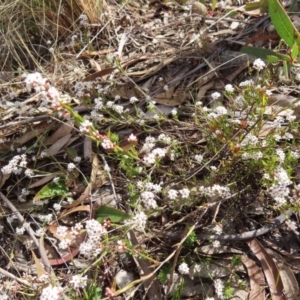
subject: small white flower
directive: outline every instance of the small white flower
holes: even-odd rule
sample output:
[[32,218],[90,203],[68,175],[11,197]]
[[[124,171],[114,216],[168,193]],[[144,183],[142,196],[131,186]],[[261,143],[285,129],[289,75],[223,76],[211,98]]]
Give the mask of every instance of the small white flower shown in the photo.
[[53,206],[54,210],[59,212],[60,211],[62,206],[58,203],[55,203]]
[[128,138],[128,142],[137,142],[137,138],[134,134],[130,134],[130,136]]
[[194,157],[197,162],[197,163],[201,163],[203,159],[203,155],[198,154],[200,155],[195,155]]
[[85,288],[87,284],[87,275],[85,276],[77,275],[73,275],[71,281],[70,279],[70,284],[76,289],[81,288]]
[[73,163],[69,163],[67,167],[69,172],[70,171],[71,171],[76,168],[76,165]]
[[91,127],[93,126],[92,122],[88,121],[90,120],[86,120],[82,122],[79,129],[81,131],[79,132],[86,133],[90,132]]
[[168,85],[166,85],[162,88],[166,91],[170,90],[169,89]]
[[272,95],[272,91],[270,90],[266,90],[265,92],[267,96],[271,96]]
[[188,198],[190,194],[190,193],[189,189],[185,188],[184,188],[178,192],[180,193],[182,198]]
[[225,91],[229,93],[230,93],[234,92],[234,88],[231,84],[227,84],[225,87]]
[[81,161],[81,157],[77,156],[72,160],[76,163],[79,163]]
[[133,104],[137,102],[139,102],[139,100],[135,97],[133,97],[135,96],[131,97],[129,101],[130,101],[131,104]]
[[187,264],[187,263],[184,262],[180,264],[178,268],[178,272],[183,275],[188,274],[189,274],[189,268]]
[[253,66],[256,70],[260,71],[264,69],[266,65],[265,65],[264,61],[263,61],[259,58],[257,59],[253,62]]
[[57,184],[59,182],[60,178],[61,177],[55,177],[54,179],[53,177],[53,182]]
[[178,191],[174,190],[175,189],[170,189],[168,192],[168,197],[172,200],[176,199],[178,196]]
[[214,99],[212,100],[216,100],[220,98],[221,96],[222,95],[218,92],[215,92],[211,94],[211,97]]
[[172,115],[175,116],[177,115],[177,109],[175,108],[173,108],[171,112]]

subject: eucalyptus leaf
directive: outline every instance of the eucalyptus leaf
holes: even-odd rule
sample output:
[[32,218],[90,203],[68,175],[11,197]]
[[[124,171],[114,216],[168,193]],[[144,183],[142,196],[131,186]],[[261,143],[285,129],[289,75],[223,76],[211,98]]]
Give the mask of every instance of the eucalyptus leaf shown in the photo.
[[291,48],[293,47],[295,43],[299,46],[300,46],[300,35],[296,28],[295,27],[286,13],[281,3],[277,0],[269,0],[269,14],[273,24],[274,25],[276,30],[280,37],[284,40],[287,45]]
[[57,182],[51,181],[46,185],[37,193],[33,199],[34,201],[38,201],[44,199],[51,199],[58,196],[62,196],[68,193],[68,189],[65,184],[65,181],[61,179]]
[[115,223],[116,222],[121,222],[131,218],[128,214],[122,211],[108,206],[102,205],[96,210],[95,211],[95,219],[100,223],[108,219]]

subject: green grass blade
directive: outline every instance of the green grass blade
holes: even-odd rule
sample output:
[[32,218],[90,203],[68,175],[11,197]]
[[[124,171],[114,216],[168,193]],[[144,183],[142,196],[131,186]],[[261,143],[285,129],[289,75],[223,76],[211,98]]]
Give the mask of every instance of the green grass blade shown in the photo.
[[279,0],[269,0],[269,14],[273,24],[275,26],[276,30],[279,35],[286,43],[291,49],[295,43],[299,46],[300,46],[300,35],[299,33],[289,18]]

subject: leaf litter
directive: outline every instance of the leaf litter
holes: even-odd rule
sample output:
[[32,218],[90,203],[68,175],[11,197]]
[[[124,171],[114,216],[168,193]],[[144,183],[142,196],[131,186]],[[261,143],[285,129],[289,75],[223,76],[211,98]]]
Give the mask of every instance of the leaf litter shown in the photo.
[[[203,218],[197,215],[199,203],[179,203],[173,208],[166,194],[156,196],[162,209],[150,214],[150,225],[146,234],[134,229],[128,232],[132,248],[128,252],[139,272],[133,271],[132,262],[125,262],[134,275],[134,281],[118,290],[113,278],[120,266],[118,251],[114,251],[118,231],[141,204],[133,191],[132,185],[137,183],[137,176],[144,182],[151,173],[157,185],[164,180],[165,193],[175,190],[178,195],[186,185],[198,198],[203,196],[194,187],[205,184],[206,176],[212,182],[226,183],[227,171],[220,175],[209,172],[208,166],[220,169],[229,154],[221,151],[199,170],[197,162],[191,159],[187,165],[185,161],[200,150],[204,156],[209,157],[204,129],[192,120],[195,102],[202,101],[210,107],[215,107],[211,92],[223,90],[226,84],[237,83],[239,79],[247,75],[246,68],[253,58],[245,55],[242,61],[237,45],[249,42],[260,43],[259,30],[269,22],[259,15],[264,11],[265,1],[255,6],[247,4],[250,8],[260,8],[251,12],[237,6],[225,7],[207,11],[201,3],[194,2],[190,15],[191,3],[128,1],[121,5],[108,1],[103,3],[103,12],[99,17],[88,4],[81,3],[82,10],[73,10],[78,18],[83,11],[89,21],[81,27],[75,22],[64,21],[59,15],[47,14],[47,18],[63,26],[58,26],[59,33],[66,41],[55,49],[57,57],[48,61],[41,66],[53,83],[70,98],[75,111],[84,116],[93,110],[95,104],[89,100],[103,94],[106,99],[111,99],[128,112],[128,120],[113,112],[104,112],[105,116],[96,120],[100,133],[125,141],[121,150],[128,152],[128,162],[124,168],[120,167],[124,160],[115,161],[110,152],[101,150],[79,132],[76,122],[64,111],[60,114],[45,104],[43,93],[38,91],[33,96],[31,90],[25,89],[21,76],[17,76],[8,83],[0,84],[1,102],[0,138],[1,162],[3,166],[19,152],[30,156],[30,162],[26,167],[34,170],[34,176],[28,179],[17,174],[1,174],[1,197],[3,201],[3,220],[15,212],[20,220],[19,225],[5,221],[4,237],[9,241],[9,235],[15,234],[15,227],[27,222],[45,230],[45,238],[39,241],[27,226],[28,233],[36,245],[37,250],[23,254],[30,257],[27,264],[23,264],[23,269],[34,267],[38,279],[51,271],[59,283],[57,270],[53,270],[52,266],[59,266],[59,272],[65,276],[70,270],[74,275],[78,271],[71,261],[78,258],[87,268],[86,272],[93,278],[93,269],[79,253],[80,244],[86,241],[87,235],[84,230],[75,238],[71,233],[71,226],[96,218],[108,231],[106,237],[111,255],[101,255],[99,262],[101,276],[106,279],[97,282],[110,298],[128,291],[136,284],[141,283],[148,299],[162,299],[164,287],[175,283],[170,281],[165,286],[158,280],[160,267],[170,262],[169,270],[173,273],[184,260],[199,262],[208,257],[214,259],[214,267],[207,267],[205,276],[199,271],[194,280],[208,280],[214,277],[224,277],[235,286],[233,275],[248,273],[249,285],[245,289],[250,299],[263,299],[268,291],[274,299],[296,299],[300,289],[295,285],[300,273],[292,272],[281,257],[264,248],[256,239],[223,241],[216,252],[208,249],[209,244],[198,238],[190,248],[184,244],[189,236],[182,235],[180,244],[174,244],[170,235],[161,240],[151,228],[173,234],[201,222],[194,230],[211,231],[217,220],[225,225],[224,232],[234,234],[239,226],[235,223],[240,217],[255,221],[265,214],[251,214],[251,208],[244,216],[228,198],[223,198],[218,205],[202,202],[210,208]],[[146,133],[153,137],[166,134],[179,142],[169,145],[170,149],[182,148],[186,155],[174,161],[171,151],[164,163],[156,170],[149,170],[129,176],[123,169],[136,166],[129,159],[136,146],[140,147]],[[264,112],[265,117],[271,120],[263,125],[258,135],[261,140],[267,139],[273,131],[273,116],[283,115],[298,97],[273,94]],[[255,179],[247,178],[241,162],[231,168],[238,169],[245,182],[251,182],[252,188],[248,188],[246,184],[237,192],[235,202],[250,208],[252,201],[262,195],[266,203],[256,202],[258,206],[265,207],[271,201]],[[114,200],[114,206],[98,205],[95,194],[103,194],[107,185]],[[232,261],[245,249],[247,243],[256,257],[241,255],[241,260],[247,269],[231,268]],[[66,251],[49,251],[58,243],[67,238],[71,241]],[[36,214],[40,211],[45,215],[51,213],[53,218],[46,227]],[[146,124],[147,131],[143,132],[143,125],[134,122],[140,117],[138,113],[150,116]],[[29,194],[25,197],[30,206],[21,217],[23,202],[22,189],[28,189]],[[122,134],[126,128],[142,139],[135,143],[127,141],[130,135]],[[68,225],[65,238],[57,235],[58,227]],[[128,294],[133,299],[139,299],[144,292],[136,291]],[[1,266],[1,273],[5,275],[4,265],[18,263],[9,258]],[[241,121],[248,112],[239,112],[233,121]],[[83,41],[82,30],[89,32],[91,38],[88,42]],[[274,228],[282,241],[284,236],[283,229]],[[70,29],[75,37],[71,40],[66,35],[66,28]],[[245,19],[248,14],[264,21],[258,25],[255,18]],[[274,219],[271,209],[263,221]],[[174,108],[180,121],[170,118]],[[55,211],[53,200],[61,205],[61,210]],[[138,157],[140,161],[149,153],[141,151]],[[78,162],[72,161],[84,153],[84,159]],[[157,115],[166,117],[159,122],[154,122]],[[158,146],[169,144],[162,140],[158,140]],[[198,144],[191,140],[193,136],[202,142]],[[150,109],[148,95],[155,106]],[[132,105],[133,98],[139,99],[136,106]],[[131,197],[137,200],[133,206],[130,202]],[[212,296],[211,291],[206,295],[201,291],[202,296]],[[161,262],[161,266],[157,269],[156,262]],[[105,157],[101,164],[98,157]],[[228,15],[234,12],[234,20]],[[292,92],[298,92],[296,84]],[[224,102],[232,100],[229,95]],[[76,167],[68,169],[71,163]],[[31,72],[29,65],[24,68]],[[136,257],[132,251],[141,255]]]

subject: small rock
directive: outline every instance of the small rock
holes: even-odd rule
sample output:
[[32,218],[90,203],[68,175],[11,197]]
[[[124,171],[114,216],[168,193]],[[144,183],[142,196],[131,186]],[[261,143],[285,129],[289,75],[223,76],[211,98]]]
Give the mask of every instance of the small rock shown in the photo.
[[[133,274],[122,269],[116,274],[116,276],[115,278],[117,286],[121,289],[125,287],[129,284],[134,281],[134,277]],[[132,287],[131,289],[127,290],[125,294],[128,295],[130,294],[133,289]]]
[[194,14],[205,15],[207,15],[207,9],[205,5],[200,2],[194,2],[192,5],[191,11],[193,15]]

